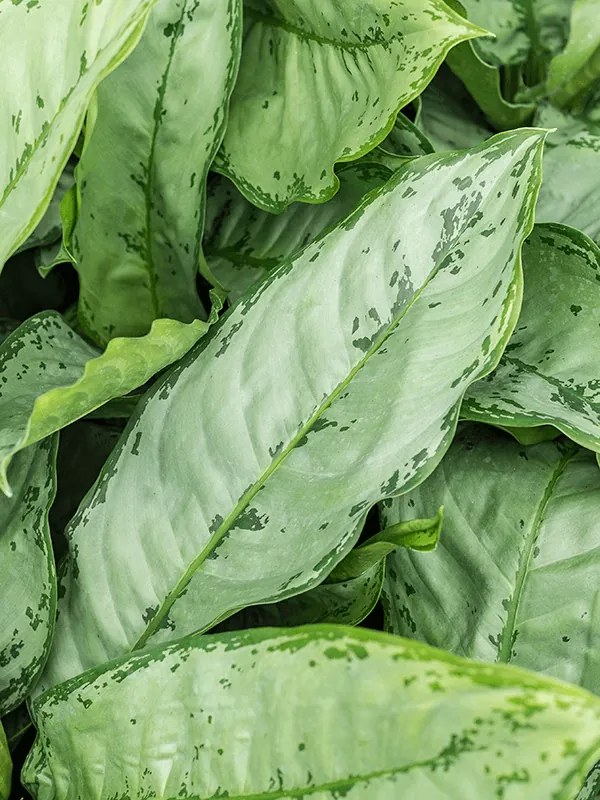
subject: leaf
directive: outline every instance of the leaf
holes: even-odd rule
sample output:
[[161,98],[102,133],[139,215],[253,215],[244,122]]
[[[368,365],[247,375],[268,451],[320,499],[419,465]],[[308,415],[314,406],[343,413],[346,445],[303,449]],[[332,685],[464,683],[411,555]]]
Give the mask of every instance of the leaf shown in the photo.
[[460,417],[504,426],[531,428],[541,425],[552,425],[585,447],[600,453],[600,382],[598,378],[598,354],[600,350],[600,248],[579,231],[560,225],[537,225],[523,247],[524,289],[523,306],[517,327],[496,370],[485,379],[470,387],[463,403]]
[[574,0],[502,0],[460,0],[467,13],[468,19],[494,33],[494,38],[479,39],[474,46],[482,59],[495,66],[521,64],[533,56],[539,59],[547,58],[563,49],[568,36],[570,12]]
[[512,800],[572,800],[600,751],[600,700],[578,688],[513,668],[465,661],[418,643],[370,631],[336,626],[314,626],[289,630],[265,629],[226,636],[197,636],[114,663],[73,680],[42,696],[33,709],[39,736],[23,770],[24,783],[36,798],[54,800],[85,796],[86,800],[122,797],[163,799],[185,796],[203,800],[222,796],[239,800],[350,796],[358,798],[501,798]]
[[[319,584],[354,545],[369,508],[383,497],[411,488],[432,470],[452,440],[459,405],[467,385],[494,368],[514,326],[520,298],[519,244],[531,229],[544,133],[527,129],[499,137],[469,153],[428,156],[411,162],[326,236],[271,273],[266,280],[242,298],[211,335],[152,390],[69,527],[70,553],[62,585],[63,596],[52,662],[42,683],[48,686],[137,647],[209,627],[241,607],[284,599]],[[428,399],[426,405],[415,403],[415,393]],[[414,208],[427,208],[427,214],[415,215]]]
[[556,55],[550,65],[548,79],[548,90],[554,104],[565,107],[579,101],[597,82],[600,76],[600,17],[596,0],[575,0],[572,6],[570,33],[565,49]]
[[252,284],[265,278],[268,272],[320,237],[326,230],[338,223],[354,209],[367,192],[379,187],[389,179],[391,171],[384,165],[359,162],[341,166],[338,171],[340,190],[331,201],[323,205],[293,204],[281,215],[274,215],[257,208],[242,196],[228,179],[215,175],[209,183],[208,194],[206,232],[204,248],[209,267],[219,282],[226,290],[231,301],[236,302]]
[[[0,58],[0,72],[11,79],[2,81],[0,92],[0,105],[4,156],[0,164],[0,269],[10,255],[24,242],[41,220],[52,198],[55,187],[77,139],[87,106],[97,84],[128,55],[139,39],[146,16],[155,0],[113,0],[109,3],[82,3],[78,0],[62,0],[59,4],[44,0],[32,2],[2,2],[0,9],[0,25],[3,35],[3,46]],[[30,58],[24,58],[24,53],[35,53],[35,68]]]
[[596,210],[600,200],[600,191],[597,176],[600,169],[600,126],[596,124],[588,128],[580,120],[563,114],[549,107],[541,107],[536,119],[544,127],[557,126],[558,130],[549,134],[544,159],[544,179],[535,218],[540,222],[561,222],[578,229],[600,244],[600,220]]
[[[395,121],[393,128],[376,150],[396,156],[409,157],[425,155],[433,153],[434,149],[429,141],[415,124],[406,116],[401,111]],[[373,152],[365,157],[367,158],[374,152]]]
[[38,225],[29,237],[17,251],[19,252],[36,247],[41,247],[53,244],[61,238],[61,219],[60,208],[64,195],[72,188],[74,181],[73,166],[68,162],[61,175],[49,205]]
[[0,721],[0,800],[8,800],[11,788],[12,763],[5,735]]
[[387,525],[419,513],[433,502],[445,504],[444,534],[435,553],[423,555],[402,549],[390,556],[384,592],[387,630],[407,634],[466,657],[490,661],[508,662],[582,685],[600,693],[600,547],[600,472],[593,454],[567,442],[547,442],[524,449],[504,435],[486,427],[468,426],[461,429],[443,462],[428,480],[414,491],[385,505],[382,516]]
[[10,497],[11,491],[7,470],[12,458],[17,452],[57,431],[114,398],[126,393],[143,384],[159,371],[180,358],[207,331],[210,322],[195,321],[188,326],[168,318],[155,321],[145,337],[113,339],[102,354],[75,333],[56,312],[44,312],[33,317],[19,327],[0,347],[0,488]]
[[277,626],[294,626],[315,623],[333,623],[356,625],[368,616],[377,604],[381,593],[384,577],[386,556],[398,547],[413,547],[423,550],[432,550],[438,543],[443,516],[441,508],[436,518],[404,522],[387,529],[349,552],[321,584],[308,591],[277,603],[256,606],[241,610],[219,625],[219,631],[231,631],[254,627]]
[[312,0],[245,0],[245,34],[239,78],[233,93],[229,123],[217,165],[252,203],[268,211],[281,212],[293,201],[320,203],[332,198],[339,186],[332,167],[338,161],[352,161],[372,149],[384,139],[392,127],[398,111],[419,94],[430,81],[449,49],[459,42],[479,35],[483,32],[460,17],[439,0],[400,0],[392,5],[372,0],[352,0],[325,6]]
[[78,213],[72,238],[74,255],[81,285],[78,315],[86,333],[103,345],[116,336],[139,336],[147,334],[154,320],[165,316],[187,323],[206,316],[196,290],[204,215],[206,174],[224,133],[229,99],[237,71],[241,41],[241,0],[198,0],[194,3],[177,0],[160,0],[151,12],[144,34],[134,52],[98,89],[92,124],[88,124],[81,160],[77,169]]
[[[0,716],[15,708],[30,691],[47,658],[53,631],[57,597],[55,569],[48,523],[48,512],[54,498],[56,486],[55,475],[56,441],[50,439],[17,455],[12,466],[12,480],[15,490],[14,497],[10,499],[0,495],[0,584],[3,590],[0,612]],[[0,774],[2,773],[0,744]]]

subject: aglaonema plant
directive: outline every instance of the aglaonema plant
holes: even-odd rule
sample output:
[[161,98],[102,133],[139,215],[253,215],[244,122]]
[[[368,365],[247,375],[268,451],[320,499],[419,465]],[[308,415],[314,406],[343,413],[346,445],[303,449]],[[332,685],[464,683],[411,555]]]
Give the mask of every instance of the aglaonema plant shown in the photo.
[[600,795],[600,361],[600,178],[600,17],[595,0],[530,1],[428,0],[97,0],[0,0],[0,322],[0,800],[116,800],[352,798],[359,800],[596,800]]

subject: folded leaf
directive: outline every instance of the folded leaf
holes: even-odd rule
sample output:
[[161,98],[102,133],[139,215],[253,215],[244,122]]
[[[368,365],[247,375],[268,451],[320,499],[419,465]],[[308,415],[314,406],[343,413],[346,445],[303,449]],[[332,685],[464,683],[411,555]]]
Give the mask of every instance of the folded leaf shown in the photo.
[[[3,2],[0,11],[3,46],[0,55],[0,73],[11,78],[2,81],[0,91],[3,156],[0,165],[0,270],[7,259],[30,235],[42,218],[67,160],[76,142],[86,109],[96,85],[127,56],[141,35],[146,16],[155,0],[113,0],[109,3],[88,3],[82,5],[81,0],[62,0],[58,3],[47,0],[38,0],[34,3]],[[35,53],[35,62],[23,57],[23,53]]]
[[229,299],[235,303],[254,282],[264,278],[269,271],[291,257],[345,217],[356,207],[365,194],[386,182],[391,175],[390,169],[380,164],[362,162],[341,166],[337,172],[341,189],[328,203],[319,205],[295,203],[280,215],[274,215],[257,208],[242,196],[230,181],[220,176],[214,176],[209,183],[207,209],[206,234],[204,249],[210,269],[228,293]]
[[[452,439],[460,401],[468,385],[495,367],[516,322],[521,291],[520,243],[530,230],[538,185],[543,132],[527,130],[501,136],[469,153],[427,156],[413,161],[367,197],[353,214],[242,298],[209,337],[160,383],[130,422],[126,433],[69,527],[70,546],[53,658],[43,682],[48,686],[137,647],[209,627],[241,607],[283,599],[317,585],[354,545],[369,508],[378,500],[416,485],[434,468]],[[428,403],[415,403],[416,393]]]
[[23,770],[24,783],[37,800],[108,800],[115,797],[210,800],[221,796],[238,800],[351,797],[360,799],[423,798],[430,800],[500,798],[504,800],[572,800],[600,751],[600,700],[580,689],[514,668],[466,661],[418,643],[369,631],[338,626],[313,626],[288,630],[264,629],[226,636],[198,636],[130,658],[72,680],[41,697],[33,709],[39,736]]
[[11,786],[12,763],[5,735],[0,721],[0,800],[8,800],[10,792]]
[[544,178],[536,214],[536,222],[561,222],[578,229],[600,244],[600,217],[596,211],[600,202],[600,186],[596,178],[600,170],[600,124],[592,124],[588,127],[580,120],[561,113],[550,107],[542,107],[537,116],[538,123],[544,127],[559,127],[558,131],[549,133],[544,160]]
[[388,558],[384,605],[387,630],[418,638],[460,655],[490,661],[509,662],[576,683],[600,694],[600,472],[593,454],[567,442],[548,442],[525,449],[502,434],[481,426],[464,426],[445,458],[429,479],[411,493],[385,504],[383,515],[387,524],[420,513],[433,503],[445,503],[444,534],[436,551],[426,555],[400,549]]
[[61,237],[61,216],[60,209],[63,198],[72,187],[74,181],[73,166],[68,162],[60,176],[55,190],[49,205],[36,228],[24,243],[18,248],[18,252],[37,247],[43,247],[57,242]]
[[18,451],[62,428],[113,398],[118,397],[143,384],[159,371],[183,356],[208,329],[209,324],[198,320],[188,325],[169,319],[156,320],[145,337],[113,339],[102,354],[76,334],[59,315],[53,312],[46,312],[29,318],[0,347],[0,487],[7,496],[12,493],[7,471],[11,460]]
[[71,242],[81,285],[78,317],[87,333],[102,345],[115,336],[138,336],[146,334],[155,318],[168,317],[188,323],[206,316],[196,290],[204,216],[206,175],[224,133],[229,99],[237,71],[241,41],[240,0],[199,0],[191,4],[180,0],[160,0],[151,12],[143,35],[134,52],[98,89],[92,124],[86,128],[86,139],[77,172],[78,214]]
[[548,90],[553,102],[560,106],[568,106],[583,97],[597,82],[600,76],[600,17],[596,0],[576,0],[572,5],[572,12],[569,39],[564,50],[554,57],[550,65],[548,80]]
[[598,355],[600,351],[600,248],[579,231],[560,225],[537,225],[523,247],[524,297],[519,322],[497,369],[486,378],[470,387],[463,403],[460,417],[505,426],[530,428],[541,425],[552,425],[585,447],[600,453],[600,382],[598,378]]
[[465,9],[470,20],[492,32],[495,38],[482,38],[475,43],[475,48],[484,60],[496,66],[521,64],[533,56],[540,59],[547,58],[563,49],[568,37],[570,12],[574,0],[492,0],[460,0]]
[[449,9],[441,0],[400,0],[392,4],[373,0],[355,0],[325,5],[317,0],[245,0],[245,36],[239,78],[232,97],[231,116],[217,165],[251,202],[267,210],[281,212],[293,201],[324,202],[337,192],[338,182],[332,168],[336,162],[354,160],[369,151],[387,136],[400,109],[418,95],[430,81],[449,49],[459,42],[479,35],[483,32]]
[[316,623],[332,623],[356,625],[368,616],[379,601],[385,572],[385,557],[399,547],[413,547],[423,550],[432,550],[437,544],[441,529],[443,515],[441,509],[436,518],[421,520],[413,520],[395,525],[352,550],[334,569],[323,583],[308,591],[277,603],[246,608],[238,612],[220,624],[219,631],[232,631],[246,628],[272,626],[292,626]]
[[[17,706],[30,691],[47,658],[53,632],[56,609],[56,577],[48,521],[48,513],[55,494],[55,474],[56,440],[49,439],[39,445],[29,448],[15,458],[11,473],[16,495],[10,499],[0,495],[0,583],[3,593],[0,608],[0,716]],[[1,744],[0,742],[0,776],[2,772]]]

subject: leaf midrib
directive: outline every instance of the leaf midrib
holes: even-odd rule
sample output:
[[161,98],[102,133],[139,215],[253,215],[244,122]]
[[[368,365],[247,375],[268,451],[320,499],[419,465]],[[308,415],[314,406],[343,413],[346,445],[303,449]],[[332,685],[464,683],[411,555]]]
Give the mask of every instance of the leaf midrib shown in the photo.
[[328,38],[294,25],[281,18],[271,14],[265,14],[254,9],[246,8],[244,12],[244,17],[267,26],[283,30],[303,40],[351,52],[360,51],[366,52],[373,47],[385,47],[396,41],[400,41],[406,38],[405,34],[398,31],[386,39],[378,40],[366,37],[364,42],[347,42]]
[[185,571],[173,589],[167,596],[145,630],[131,649],[135,650],[144,646],[148,640],[159,628],[183,590],[189,583],[195,574],[228,533],[242,513],[271,476],[295,449],[300,441],[310,432],[314,425],[352,381],[356,375],[368,361],[381,347],[415,304],[438,271],[439,262],[417,290],[398,316],[390,322],[372,346],[317,408],[307,422],[303,424],[287,445],[243,495],[233,509],[211,536],[206,545]]
[[515,576],[515,588],[508,604],[507,617],[500,635],[500,645],[498,652],[497,661],[503,663],[509,663],[512,657],[513,639],[516,627],[517,617],[525,586],[534,549],[545,513],[557,483],[563,474],[568,464],[578,454],[578,449],[574,447],[568,449],[563,455],[554,470],[546,487],[538,506],[519,558],[519,562]]

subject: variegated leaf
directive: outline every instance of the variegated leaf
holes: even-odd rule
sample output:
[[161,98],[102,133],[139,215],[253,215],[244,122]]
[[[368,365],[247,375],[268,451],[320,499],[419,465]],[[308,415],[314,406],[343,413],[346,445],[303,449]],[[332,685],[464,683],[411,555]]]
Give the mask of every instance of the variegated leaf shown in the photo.
[[600,376],[598,367],[600,348],[600,248],[579,231],[560,225],[536,225],[523,248],[524,298],[519,322],[497,369],[485,379],[471,386],[466,395],[461,412],[463,418],[516,428],[532,428],[542,425],[552,425],[585,447],[600,452]]
[[337,173],[340,183],[340,191],[327,203],[318,205],[295,203],[279,216],[260,210],[241,195],[230,181],[218,175],[213,176],[209,183],[204,250],[210,269],[228,293],[229,300],[236,302],[252,284],[266,277],[268,272],[320,237],[327,229],[335,225],[354,209],[365,194],[386,182],[391,175],[391,170],[384,165],[360,162],[341,166]]
[[217,165],[253,203],[267,210],[281,212],[293,201],[325,202],[337,191],[338,182],[332,168],[336,162],[356,159],[385,139],[400,109],[423,91],[452,45],[483,33],[438,0],[399,0],[392,4],[378,0],[347,0],[343,3],[324,4],[318,0],[245,0],[245,35],[239,79],[232,97],[231,116]]
[[38,736],[23,770],[24,783],[37,800],[111,800],[115,798],[277,800],[300,798],[375,800],[403,798],[486,800],[571,800],[583,784],[587,771],[600,755],[600,700],[579,688],[511,667],[466,661],[417,642],[344,626],[314,626],[292,629],[263,629],[223,636],[195,636],[89,672],[48,692],[33,707]]
[[[36,0],[24,2],[0,2],[0,28],[2,32],[2,47],[0,53],[0,71],[3,76],[0,91],[0,124],[2,128],[3,157],[0,161],[0,270],[8,258],[31,234],[42,218],[67,160],[75,144],[91,96],[97,84],[128,55],[140,37],[146,17],[155,0],[117,0],[83,3],[79,0]],[[35,58],[25,58],[24,53],[35,54]]]
[[572,9],[569,39],[564,50],[556,55],[550,65],[548,79],[548,90],[554,104],[564,107],[581,105],[588,91],[597,85],[600,74],[600,15],[597,0],[575,0]]
[[444,534],[436,551],[426,556],[405,549],[390,555],[384,592],[387,630],[411,636],[470,658],[511,663],[558,677],[600,693],[600,471],[593,454],[567,442],[549,442],[526,448],[488,427],[469,425],[461,429],[444,460],[430,478],[412,492],[383,505],[383,519],[388,524],[419,513],[433,502],[445,504]]
[[198,320],[188,325],[169,319],[155,320],[148,335],[137,338],[120,338],[111,340],[104,352],[98,351],[75,333],[57,313],[45,312],[31,318],[11,334],[0,347],[0,488],[7,496],[12,493],[7,469],[16,452],[62,428],[113,398],[118,397],[142,385],[158,372],[183,356],[208,329],[209,324]]
[[[15,493],[11,499],[0,494],[0,585],[2,589],[2,603],[0,607],[0,716],[17,706],[30,691],[47,658],[53,633],[57,599],[56,578],[48,521],[48,513],[55,494],[55,473],[56,441],[52,438],[17,455],[12,466],[11,474]],[[3,769],[0,751],[0,775]]]
[[261,605],[244,609],[224,621],[219,627],[219,631],[232,631],[255,627],[276,626],[293,626],[318,623],[333,623],[349,625],[356,625],[366,618],[375,607],[380,598],[384,577],[386,556],[398,547],[413,547],[422,551],[432,550],[436,547],[441,530],[443,514],[441,509],[435,518],[398,523],[352,550],[334,569],[323,583],[310,590],[277,603]]
[[[69,527],[70,552],[62,585],[63,595],[52,659],[42,683],[48,686],[135,648],[209,627],[243,606],[283,599],[316,586],[354,545],[369,508],[379,500],[419,484],[442,457],[453,436],[459,406],[466,387],[495,367],[515,324],[521,295],[520,244],[530,230],[538,186],[543,132],[523,130],[498,137],[471,152],[428,156],[410,162],[333,230],[278,269],[239,302],[212,333],[157,386],[131,421],[116,451]],[[416,393],[428,403],[415,403]]]
[[160,0],[151,13],[141,41],[135,51],[98,89],[92,124],[88,125],[81,161],[77,167],[78,211],[71,244],[80,280],[79,318],[87,334],[102,345],[115,336],[141,336],[148,332],[154,319],[168,317],[187,323],[206,316],[196,289],[205,211],[206,175],[224,133],[229,97],[236,77],[241,43],[241,0]]
[[74,181],[74,168],[69,161],[61,174],[49,205],[39,223],[33,232],[16,252],[24,251],[36,247],[45,247],[53,244],[61,239],[61,215],[60,210],[62,201],[66,193],[72,188]]

